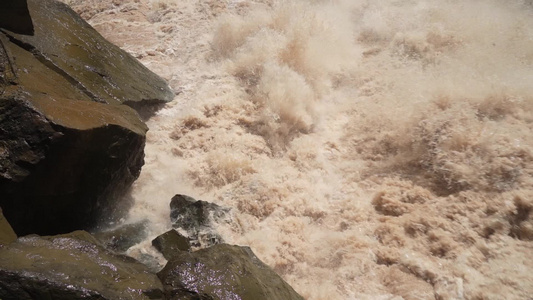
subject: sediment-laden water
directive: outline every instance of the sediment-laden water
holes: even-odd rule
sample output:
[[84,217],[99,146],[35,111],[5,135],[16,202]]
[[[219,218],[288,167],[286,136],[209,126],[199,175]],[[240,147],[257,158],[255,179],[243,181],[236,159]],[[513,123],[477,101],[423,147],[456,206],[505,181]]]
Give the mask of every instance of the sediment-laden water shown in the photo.
[[[129,52],[168,81],[178,96],[150,119],[145,165],[132,193],[135,203],[128,221],[149,218],[155,236],[169,228],[169,200],[178,192],[233,208],[231,221],[218,224],[218,231],[228,243],[247,245],[307,299],[529,299],[533,293],[533,7],[532,1],[504,0],[468,1],[379,1],[349,0],[314,1],[116,0],[66,1],[107,38]],[[131,251],[133,256],[152,251],[148,240]]]

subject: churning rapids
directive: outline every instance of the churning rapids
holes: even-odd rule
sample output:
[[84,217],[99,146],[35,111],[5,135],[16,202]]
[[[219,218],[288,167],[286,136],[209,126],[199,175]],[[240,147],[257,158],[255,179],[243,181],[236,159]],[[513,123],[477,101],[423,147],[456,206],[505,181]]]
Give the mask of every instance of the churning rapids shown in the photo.
[[[229,244],[247,245],[307,299],[531,299],[533,292],[533,2],[529,0],[329,0],[128,0],[64,0],[107,38],[127,51],[168,81],[178,96],[149,120],[145,166],[133,190],[134,205],[126,222],[149,218],[154,236],[169,229],[169,199],[178,192],[232,208],[231,220],[218,224],[217,230]],[[132,257],[152,252],[149,240],[130,250]]]

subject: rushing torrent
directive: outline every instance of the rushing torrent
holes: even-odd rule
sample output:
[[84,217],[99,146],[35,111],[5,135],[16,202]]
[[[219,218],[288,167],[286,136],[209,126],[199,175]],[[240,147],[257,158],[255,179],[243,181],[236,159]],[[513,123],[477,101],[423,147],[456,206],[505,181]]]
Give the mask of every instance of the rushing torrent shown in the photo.
[[[247,245],[307,299],[529,299],[533,292],[533,5],[530,0],[440,1],[300,0],[296,1],[244,0],[65,0],[100,32],[167,80],[178,96],[148,121],[149,129],[145,166],[133,189],[134,206],[126,222],[149,218],[154,236],[170,228],[168,203],[174,194],[181,193],[232,208],[230,221],[219,224],[217,230],[227,243]],[[130,251],[133,256],[153,251],[148,240]]]

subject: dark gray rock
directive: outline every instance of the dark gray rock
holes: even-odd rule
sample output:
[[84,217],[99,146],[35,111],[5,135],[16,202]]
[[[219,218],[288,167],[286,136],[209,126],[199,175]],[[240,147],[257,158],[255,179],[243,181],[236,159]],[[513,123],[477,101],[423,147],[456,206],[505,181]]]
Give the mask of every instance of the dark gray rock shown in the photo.
[[213,221],[218,221],[227,217],[229,210],[213,203],[195,199],[186,195],[176,194],[171,200],[170,206],[171,210],[170,217],[173,228],[181,228],[186,230],[193,246],[196,247],[208,247],[223,242],[222,238],[215,232],[211,225]]
[[185,195],[177,194],[171,199],[170,208],[171,210],[170,217],[173,227],[178,228],[182,228],[186,230],[193,230],[210,224],[210,214],[220,210],[219,206],[215,204],[200,200],[197,200],[191,197]]
[[184,195],[177,194],[171,199],[170,208],[171,210],[170,217],[173,227],[177,228],[181,228],[194,231],[199,229],[199,228],[211,226],[212,221],[216,221],[225,217],[229,211],[229,209],[220,206],[216,204],[201,200],[195,200],[194,198]]
[[190,251],[191,249],[188,238],[180,234],[175,230],[171,230],[161,235],[160,235],[152,241],[152,245],[168,260],[175,256],[177,252],[182,251]]
[[293,290],[283,279],[256,257],[250,248],[223,244],[219,244],[212,247],[194,252],[180,252],[168,262],[164,269],[157,274],[165,286],[167,296],[171,299],[213,299],[266,300],[278,300],[304,299]]
[[79,231],[64,235],[47,237],[32,236],[22,237],[7,246],[0,247],[0,300],[16,299],[20,300],[29,299],[156,299],[163,299],[162,284],[155,275],[147,270],[145,266],[130,257],[115,254],[105,249],[87,232]]

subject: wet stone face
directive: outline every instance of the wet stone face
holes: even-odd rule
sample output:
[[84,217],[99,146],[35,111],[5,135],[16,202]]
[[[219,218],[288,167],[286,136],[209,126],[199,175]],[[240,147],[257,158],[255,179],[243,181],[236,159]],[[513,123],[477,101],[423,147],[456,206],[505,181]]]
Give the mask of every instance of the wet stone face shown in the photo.
[[101,219],[115,218],[128,204],[120,200],[137,177],[143,164],[146,126],[135,109],[173,100],[174,95],[165,81],[127,53],[105,39],[63,2],[51,0],[37,0],[19,1],[7,0],[0,3],[0,157],[0,204],[6,217],[19,235],[33,234],[55,234],[93,227]]
[[113,253],[100,246],[92,236],[85,232],[78,231],[67,235],[47,237],[30,236],[21,238],[5,247],[0,248],[0,299],[12,299],[13,295],[17,295],[22,299],[30,299],[29,295],[42,294],[49,290],[58,295],[58,299],[93,297],[100,299],[150,299],[145,293],[158,294],[162,295],[162,285],[156,276],[148,271],[145,266],[131,258]]
[[216,204],[201,200],[197,200],[191,197],[185,195],[177,194],[171,199],[170,208],[170,218],[173,228],[180,228],[186,230],[191,244],[194,248],[205,248],[223,242],[222,237],[218,234],[214,228],[214,222],[219,222],[227,220],[230,208],[222,207]]
[[173,256],[177,254],[181,251],[191,251],[190,239],[180,234],[175,230],[173,229],[157,237],[156,239],[152,240],[152,244],[158,251],[162,253],[166,260],[170,260]]
[[303,299],[278,275],[259,260],[249,248],[224,244],[219,244],[212,247],[192,252],[178,252],[158,275],[170,294],[195,293],[218,299],[250,300],[255,299]]

